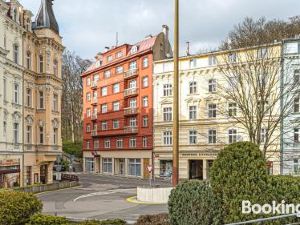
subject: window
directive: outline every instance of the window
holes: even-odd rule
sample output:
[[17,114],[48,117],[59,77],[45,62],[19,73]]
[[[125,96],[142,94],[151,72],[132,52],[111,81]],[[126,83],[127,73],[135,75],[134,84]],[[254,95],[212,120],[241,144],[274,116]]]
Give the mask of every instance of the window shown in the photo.
[[120,91],[120,84],[118,83],[114,84],[113,85],[113,93],[119,93]]
[[299,128],[295,128],[294,131],[294,143],[299,143]]
[[172,131],[167,131],[163,132],[163,144],[166,145],[172,145]]
[[113,102],[113,111],[119,111],[120,109],[120,103],[118,100],[117,102]]
[[209,104],[208,107],[208,117],[211,118],[216,118],[217,114],[217,105],[215,104]]
[[44,128],[43,127],[39,127],[39,140],[40,144],[43,144],[44,142]]
[[3,97],[4,101],[7,101],[7,81],[5,77],[3,80]]
[[216,92],[216,88],[217,84],[215,79],[210,79],[209,81],[208,88],[210,93]]
[[210,129],[208,132],[208,143],[211,144],[215,144],[217,140],[217,133],[215,132],[218,132],[214,129]]
[[89,107],[86,111],[86,113],[87,117],[91,117],[91,109]]
[[189,83],[189,93],[192,94],[196,94],[197,92],[197,82],[195,81],[193,81]]
[[119,58],[123,56],[123,52],[121,51],[119,52],[117,52],[116,57],[117,58]]
[[90,141],[87,141],[86,144],[86,149],[90,149]]
[[266,142],[267,134],[267,129],[266,128],[262,128],[261,131],[260,138],[261,140],[260,141],[261,143],[265,143]]
[[143,127],[148,127],[148,116],[143,116]]
[[53,111],[57,112],[58,110],[58,96],[59,95],[55,94],[53,96]]
[[149,80],[148,76],[144,76],[146,77],[143,77],[142,83],[143,81],[143,87],[145,88],[149,86]]
[[300,80],[300,69],[296,69],[295,71],[294,69],[294,84],[299,84]]
[[129,147],[134,148],[136,148],[136,138],[130,138],[129,141]]
[[112,71],[108,70],[104,72],[104,78],[110,78],[111,76],[111,72]]
[[26,67],[27,69],[31,69],[31,52],[29,51],[27,51],[26,56]]
[[163,108],[163,120],[167,122],[170,121],[172,121],[172,107],[165,107],[167,108]]
[[235,103],[229,103],[228,106],[228,115],[231,117],[237,116],[237,104]]
[[7,131],[7,122],[5,121],[3,121],[3,137],[6,137]]
[[230,63],[235,63],[236,61],[236,57],[237,59],[236,55],[237,57],[236,53],[231,53],[228,55],[228,59]]
[[14,102],[15,104],[19,104],[19,85],[15,83],[14,86]]
[[119,148],[123,148],[123,139],[117,139],[116,143],[116,147]]
[[136,53],[138,51],[138,47],[137,46],[133,46],[131,49],[130,53],[131,51],[131,55],[132,54]]
[[143,105],[142,103],[143,107],[148,107],[148,97],[146,96],[142,98],[144,99],[142,101]]
[[131,119],[130,117],[129,123],[130,127],[137,127],[137,118],[133,117]]
[[14,123],[13,126],[14,144],[18,144],[19,142],[19,124],[18,123]]
[[107,113],[108,112],[108,108],[107,104],[102,104],[101,107],[101,112],[103,113]]
[[93,81],[97,83],[99,80],[99,74],[95,74],[93,78]]
[[299,113],[300,111],[300,106],[299,108],[300,104],[300,100],[299,96],[295,98],[294,101],[294,113]]
[[102,96],[107,96],[108,92],[108,88],[107,87],[103,87],[102,86],[101,91]]
[[26,106],[28,107],[32,107],[32,90],[29,88],[27,88],[26,91]]
[[113,58],[111,55],[107,57],[107,61],[110,62],[114,59]]
[[110,139],[105,139],[104,144],[104,148],[107,149],[111,147],[110,142],[111,144]]
[[130,61],[129,68],[131,70],[136,70],[137,68],[137,62],[135,61],[131,62]]
[[148,138],[147,137],[143,137],[142,140],[143,144],[143,148],[147,148],[148,146]]
[[91,80],[89,76],[86,80],[86,85],[89,86],[91,85]]
[[133,98],[129,100],[129,107],[132,108],[136,108],[137,106],[137,102],[136,98]]
[[15,63],[18,64],[19,64],[19,47],[16,43],[13,47],[13,58]]
[[[84,159],[85,163],[85,172],[92,173],[94,172],[95,165],[94,158],[86,158]],[[89,148],[91,147],[87,148],[87,149],[91,149]],[[88,141],[87,143],[89,143]],[[89,145],[90,147],[90,144]]]
[[26,129],[26,142],[27,144],[31,144],[32,142],[32,126],[27,126]]
[[101,128],[103,131],[108,130],[108,122],[107,121],[103,121],[101,124]]
[[39,55],[39,72],[42,73],[44,72],[44,57],[41,55]]
[[137,87],[137,83],[136,80],[131,80],[129,83],[129,88],[132,89]]
[[116,74],[120,74],[123,73],[124,69],[123,70],[123,66],[120,66],[116,67]]
[[190,130],[189,133],[189,144],[197,144],[197,131],[195,130]]
[[217,64],[217,61],[216,56],[209,56],[208,61],[209,66],[212,66]]
[[195,106],[189,106],[189,119],[192,120],[196,120],[197,118],[197,107]]
[[135,177],[141,176],[141,159],[129,159],[128,168],[129,166],[128,170],[128,174],[131,176],[137,176]]
[[91,100],[91,93],[87,93],[86,95],[86,99],[89,103]]
[[58,76],[58,61],[56,60],[54,60],[53,65],[53,72],[55,76]]
[[145,57],[143,60],[143,68],[147,68],[149,65],[149,61],[148,57]]
[[120,120],[113,120],[113,129],[119,129],[120,126],[119,121]]
[[295,174],[299,174],[300,170],[300,166],[299,159],[295,159],[293,160],[294,166],[294,172]]
[[172,91],[173,93],[172,84],[164,84],[163,87],[163,96],[167,97],[168,96],[172,96],[173,95]]
[[53,144],[56,145],[58,144],[58,130],[59,129],[55,128],[53,130]]
[[43,91],[39,91],[39,107],[40,109],[44,109],[44,95]]
[[112,158],[103,158],[103,163],[102,168],[103,166],[103,172],[106,173],[112,173]]
[[99,140],[95,140],[94,143],[94,149],[99,149]]
[[86,128],[86,132],[91,132],[91,125],[89,124],[87,124]]
[[259,50],[258,48],[257,55],[258,59],[263,59],[267,57],[268,55],[268,49],[266,48],[260,48]]
[[189,65],[191,69],[198,67],[197,66],[197,60],[196,59],[192,59],[189,61]]
[[237,130],[235,129],[231,129],[228,131],[229,143],[229,144],[237,142]]

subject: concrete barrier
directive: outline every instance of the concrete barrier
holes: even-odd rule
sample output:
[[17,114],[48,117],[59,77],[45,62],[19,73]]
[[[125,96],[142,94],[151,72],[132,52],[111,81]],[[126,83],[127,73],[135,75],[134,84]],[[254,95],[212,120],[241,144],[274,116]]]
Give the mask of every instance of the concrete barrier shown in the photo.
[[138,187],[137,190],[137,200],[142,202],[153,203],[158,203],[165,204],[168,202],[169,196],[171,193],[172,187],[164,187],[160,188],[150,187]]
[[39,193],[47,191],[52,191],[62,189],[79,186],[79,182],[77,181],[73,181],[71,182],[61,182],[49,184],[41,185],[36,185],[24,187],[18,188],[13,189],[19,191],[23,192],[34,193]]

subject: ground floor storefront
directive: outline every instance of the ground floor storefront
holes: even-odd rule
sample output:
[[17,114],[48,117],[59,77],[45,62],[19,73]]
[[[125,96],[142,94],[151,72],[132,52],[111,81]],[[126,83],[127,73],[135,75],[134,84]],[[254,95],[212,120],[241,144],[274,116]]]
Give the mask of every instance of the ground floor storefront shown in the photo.
[[22,181],[21,173],[22,157],[23,156],[17,155],[4,155],[0,156],[0,188],[6,188],[19,187]]
[[83,165],[85,173],[97,173],[111,175],[121,176],[134,177],[149,178],[151,174],[148,170],[152,163],[152,151],[122,151],[116,150],[118,151],[99,151],[95,152],[87,151],[83,152]]

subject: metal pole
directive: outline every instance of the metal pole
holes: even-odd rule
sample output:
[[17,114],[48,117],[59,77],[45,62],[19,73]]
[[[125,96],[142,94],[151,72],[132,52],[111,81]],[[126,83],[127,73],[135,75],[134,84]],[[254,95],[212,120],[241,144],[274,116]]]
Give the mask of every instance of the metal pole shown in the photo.
[[174,75],[173,88],[174,92],[173,109],[173,120],[174,118],[173,125],[173,164],[172,183],[174,187],[178,184],[179,176],[179,0],[174,0],[175,6],[174,32]]

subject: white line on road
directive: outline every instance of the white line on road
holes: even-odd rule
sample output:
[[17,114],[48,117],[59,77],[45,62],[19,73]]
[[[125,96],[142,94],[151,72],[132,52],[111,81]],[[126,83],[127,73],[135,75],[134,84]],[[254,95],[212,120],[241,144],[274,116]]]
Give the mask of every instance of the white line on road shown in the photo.
[[110,190],[106,191],[96,192],[84,195],[79,196],[72,201],[75,202],[79,200],[80,199],[87,198],[95,196],[100,196],[112,194],[117,193],[122,193],[127,192],[136,191],[136,189],[117,189],[113,190]]

